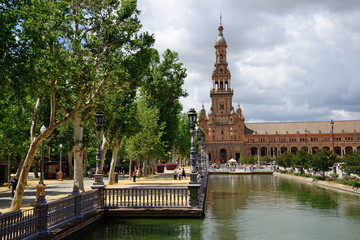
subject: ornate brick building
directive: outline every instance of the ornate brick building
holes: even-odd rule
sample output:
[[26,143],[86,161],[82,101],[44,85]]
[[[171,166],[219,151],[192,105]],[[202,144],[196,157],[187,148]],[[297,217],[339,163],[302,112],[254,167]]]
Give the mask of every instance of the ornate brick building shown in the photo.
[[262,156],[277,156],[284,152],[290,152],[294,153],[301,149],[308,150],[308,152],[313,152],[317,149],[325,149],[330,151],[334,150],[335,153],[342,157],[345,153],[360,149],[360,120],[349,121],[297,122],[255,123],[246,123],[239,104],[235,110],[233,106],[232,99],[234,93],[231,87],[231,75],[228,68],[227,55],[227,45],[223,33],[223,27],[220,23],[218,37],[215,43],[215,50],[216,59],[215,66],[212,76],[213,87],[210,91],[210,95],[212,104],[208,116],[203,105],[199,121],[199,126],[205,131],[207,148],[211,162],[219,161],[224,162],[231,158],[238,159],[242,156],[258,154]]

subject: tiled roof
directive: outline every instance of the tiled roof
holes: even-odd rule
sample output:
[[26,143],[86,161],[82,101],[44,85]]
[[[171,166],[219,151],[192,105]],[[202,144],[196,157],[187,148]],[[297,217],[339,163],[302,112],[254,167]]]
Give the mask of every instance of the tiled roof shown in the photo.
[[[322,121],[320,122],[286,122],[264,123],[245,123],[246,128],[245,133],[248,134],[260,135],[267,134],[305,134],[305,130],[306,128],[309,134],[327,133],[331,133],[331,125],[330,121]],[[360,133],[360,120],[350,120],[348,121],[334,121],[334,133],[353,133],[355,132]]]

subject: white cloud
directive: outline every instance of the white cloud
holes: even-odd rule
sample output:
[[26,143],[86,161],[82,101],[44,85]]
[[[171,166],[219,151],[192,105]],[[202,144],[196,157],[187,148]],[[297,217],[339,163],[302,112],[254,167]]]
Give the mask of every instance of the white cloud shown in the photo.
[[232,76],[232,84],[234,91],[233,106],[240,102],[247,121],[310,121],[336,119],[360,119],[360,86],[359,82],[360,70],[359,66],[360,62],[360,1],[342,0],[301,0],[297,1],[277,0],[260,1],[246,0],[209,1],[203,0],[194,1],[140,0],[137,6],[144,12],[140,15],[144,30],[154,33],[156,38],[156,48],[161,52],[168,48],[177,51],[188,72],[185,87],[190,96],[182,100],[185,112],[191,107],[200,110],[203,102],[208,112],[211,103],[209,90],[212,84],[211,78],[215,56],[214,44],[218,34],[219,14],[223,14],[224,35],[228,45],[227,53],[229,66]]

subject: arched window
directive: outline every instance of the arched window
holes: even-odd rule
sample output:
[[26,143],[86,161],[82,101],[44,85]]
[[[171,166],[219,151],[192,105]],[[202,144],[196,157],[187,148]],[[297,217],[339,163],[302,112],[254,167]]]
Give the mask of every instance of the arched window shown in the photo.
[[223,56],[224,55],[220,54],[220,63],[224,62],[223,61]]

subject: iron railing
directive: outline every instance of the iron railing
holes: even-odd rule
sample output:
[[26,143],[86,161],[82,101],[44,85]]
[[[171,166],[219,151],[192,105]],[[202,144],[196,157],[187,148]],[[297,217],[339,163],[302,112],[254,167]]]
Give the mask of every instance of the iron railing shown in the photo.
[[0,239],[4,240],[17,239],[26,239],[37,234],[38,230],[38,218],[35,213],[34,209],[29,209],[27,210],[18,210],[6,213],[0,215]]

